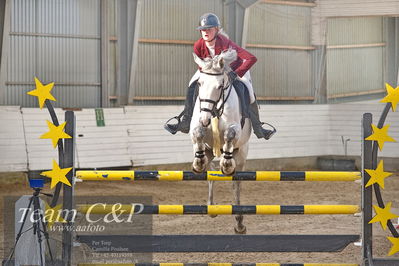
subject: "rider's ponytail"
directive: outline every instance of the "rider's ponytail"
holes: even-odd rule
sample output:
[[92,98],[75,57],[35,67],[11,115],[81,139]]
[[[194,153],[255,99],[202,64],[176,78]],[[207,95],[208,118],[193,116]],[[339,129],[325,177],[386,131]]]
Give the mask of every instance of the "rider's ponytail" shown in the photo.
[[220,28],[218,32],[218,34],[219,34],[229,39],[229,37],[227,33],[225,32],[223,28]]

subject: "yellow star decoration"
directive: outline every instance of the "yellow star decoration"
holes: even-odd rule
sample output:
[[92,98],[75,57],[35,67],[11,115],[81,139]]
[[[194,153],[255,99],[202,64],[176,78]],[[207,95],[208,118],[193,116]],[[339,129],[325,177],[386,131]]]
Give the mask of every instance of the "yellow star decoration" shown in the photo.
[[57,184],[60,182],[61,182],[69,186],[71,186],[70,182],[69,181],[66,177],[66,174],[73,168],[65,168],[61,169],[55,160],[53,160],[53,170],[49,171],[42,172],[39,174],[50,178],[51,178],[51,183],[50,187],[52,188]]
[[67,221],[61,216],[62,212],[62,204],[57,205],[53,208],[52,208],[46,203],[45,209],[45,213],[44,217],[47,222],[47,226],[50,227],[55,223],[58,222],[62,223],[66,223]]
[[384,207],[386,208],[381,208],[375,205],[373,205],[374,208],[377,214],[375,215],[369,223],[370,224],[371,223],[380,222],[381,225],[384,230],[386,230],[387,225],[387,221],[391,219],[399,217],[399,216],[390,212],[392,202],[390,202]]
[[384,179],[392,175],[392,173],[386,172],[384,172],[383,164],[383,160],[382,159],[375,170],[367,169],[364,170],[370,175],[370,178],[366,185],[366,187],[367,187],[375,183],[378,183],[384,190]]
[[389,252],[388,256],[390,256],[398,252],[399,250],[399,238],[393,237],[387,237],[388,239],[393,245]]
[[373,134],[366,138],[366,140],[373,140],[378,142],[378,146],[380,151],[383,149],[384,143],[385,142],[396,142],[396,140],[389,136],[388,135],[389,124],[385,126],[380,129],[376,126],[373,123],[372,126]]
[[39,137],[42,139],[52,139],[53,148],[55,148],[57,145],[59,139],[71,138],[71,136],[70,136],[64,132],[64,127],[65,129],[66,122],[58,126],[56,126],[52,123],[46,119],[49,130],[49,131],[41,136]]
[[395,112],[396,107],[399,101],[399,86],[395,89],[390,85],[387,82],[386,84],[387,96],[386,96],[379,102],[386,103],[390,102],[392,107],[393,112]]
[[35,77],[36,89],[31,91],[27,92],[28,95],[30,95],[38,97],[39,105],[40,109],[42,109],[46,100],[48,99],[54,101],[56,101],[56,99],[52,96],[50,92],[52,89],[54,85],[54,82],[44,85],[40,82],[40,80]]

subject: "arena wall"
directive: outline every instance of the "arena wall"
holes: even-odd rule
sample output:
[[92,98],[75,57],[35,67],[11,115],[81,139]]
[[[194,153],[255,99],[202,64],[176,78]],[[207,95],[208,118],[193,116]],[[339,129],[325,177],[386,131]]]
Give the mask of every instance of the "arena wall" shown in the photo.
[[[128,106],[124,108],[110,108],[104,109],[105,127],[97,127],[95,109],[84,109],[76,111],[77,123],[76,168],[85,168],[135,167],[152,165],[188,163],[193,159],[192,146],[189,136],[184,134],[171,135],[163,129],[164,122],[181,110],[182,106]],[[329,155],[344,156],[345,150],[341,138],[348,139],[347,156],[359,156],[361,151],[360,138],[361,115],[366,112],[373,112],[375,125],[383,109],[384,104],[362,103],[357,104],[313,105],[262,105],[260,111],[263,120],[274,125],[279,132],[269,141],[259,140],[253,135],[250,141],[249,160],[258,160],[269,159],[274,161],[278,159],[297,158],[312,158]],[[41,145],[52,140],[38,138],[48,130],[47,125],[43,121],[49,118],[47,110],[35,108],[23,108],[2,106],[0,110],[0,122],[6,126],[2,127],[0,137],[0,172],[13,171],[29,171],[50,169],[52,160],[57,158],[56,150],[50,145]],[[390,113],[386,124],[391,124],[388,134],[399,141],[399,117],[397,113]],[[386,143],[380,156],[394,159],[399,157],[398,143]],[[56,109],[61,124],[63,118],[63,109]]]

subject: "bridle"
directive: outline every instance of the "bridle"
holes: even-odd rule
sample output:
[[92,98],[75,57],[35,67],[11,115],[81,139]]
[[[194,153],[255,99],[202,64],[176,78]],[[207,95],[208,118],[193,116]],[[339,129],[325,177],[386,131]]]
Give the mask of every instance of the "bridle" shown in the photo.
[[[217,88],[221,91],[220,92],[218,99],[215,101],[211,99],[202,99],[198,96],[200,102],[200,111],[208,112],[211,113],[212,117],[215,117],[220,118],[223,113],[225,104],[230,95],[232,89],[231,86],[232,84],[228,83],[225,87],[224,80],[223,83]],[[213,105],[212,109],[206,108],[201,107],[201,102],[205,102],[210,103]],[[218,73],[207,73],[209,72],[199,71],[202,73],[207,75],[218,76],[224,75],[224,72]],[[220,100],[224,100],[219,108],[217,108],[217,104],[218,104]],[[225,91],[229,88],[230,88],[228,92],[226,97],[224,97],[225,93]]]

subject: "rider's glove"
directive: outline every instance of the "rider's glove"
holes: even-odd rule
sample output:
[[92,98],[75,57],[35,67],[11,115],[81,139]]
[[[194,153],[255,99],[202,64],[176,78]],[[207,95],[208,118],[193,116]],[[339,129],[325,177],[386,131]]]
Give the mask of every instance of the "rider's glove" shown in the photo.
[[227,73],[229,80],[230,83],[233,83],[237,78],[237,74],[233,71],[231,71]]

